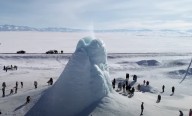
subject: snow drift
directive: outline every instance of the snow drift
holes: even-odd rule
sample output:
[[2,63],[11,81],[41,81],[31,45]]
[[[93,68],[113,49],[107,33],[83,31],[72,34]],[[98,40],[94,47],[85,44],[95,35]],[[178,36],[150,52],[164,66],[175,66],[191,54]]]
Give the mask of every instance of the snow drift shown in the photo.
[[33,107],[26,115],[29,116],[64,116],[64,115],[68,116],[77,115],[83,111],[88,107],[94,103],[100,100],[104,97],[108,95],[112,90],[110,83],[107,62],[107,56],[105,46],[102,41],[97,39],[93,39],[89,37],[87,37],[80,40],[77,45],[76,50],[69,61],[64,70],[55,84],[49,89],[45,92],[39,100]]

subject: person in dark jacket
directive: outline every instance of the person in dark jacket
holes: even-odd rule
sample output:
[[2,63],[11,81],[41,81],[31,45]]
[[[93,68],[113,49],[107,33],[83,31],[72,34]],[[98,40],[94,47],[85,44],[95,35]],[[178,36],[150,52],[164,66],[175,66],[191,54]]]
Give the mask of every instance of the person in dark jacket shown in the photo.
[[2,97],[5,97],[5,88],[2,88],[2,94],[3,92]]
[[114,78],[112,82],[113,89],[115,89],[116,79]]
[[134,95],[135,89],[133,86],[131,89],[131,94]]
[[21,88],[23,88],[23,82],[19,82],[21,83]]
[[48,85],[52,85],[53,83],[53,79],[51,77],[48,82],[47,81]]
[[162,88],[162,92],[164,92],[165,86],[163,84]]
[[149,85],[149,81],[147,81],[146,83],[147,87]]
[[180,110],[179,109],[180,115],[178,116],[183,116],[183,112]]
[[161,100],[161,95],[158,95],[157,102],[158,104]]
[[26,104],[28,104],[29,103],[31,99],[30,96],[27,96],[26,100]]
[[16,81],[15,92],[16,95],[18,87],[18,82]]
[[172,94],[174,94],[175,88],[173,85],[172,90]]
[[126,79],[128,82],[129,78],[129,73],[126,73]]
[[137,75],[133,75],[133,79],[136,83],[137,81]]
[[143,84],[144,86],[146,82],[146,81],[144,79]]
[[5,93],[6,83],[4,81],[2,84],[2,93],[3,93],[2,97],[5,97]]
[[142,102],[141,107],[141,114],[139,115],[143,115],[144,106],[144,102]]
[[37,81],[34,81],[34,86],[36,90],[38,84]]
[[13,94],[13,89],[10,90],[10,95]]
[[125,84],[123,84],[123,92],[125,92]]

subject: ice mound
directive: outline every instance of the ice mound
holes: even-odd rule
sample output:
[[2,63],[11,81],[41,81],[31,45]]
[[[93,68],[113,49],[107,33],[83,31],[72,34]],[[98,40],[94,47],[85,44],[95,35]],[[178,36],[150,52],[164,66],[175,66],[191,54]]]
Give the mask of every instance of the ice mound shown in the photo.
[[189,68],[188,72],[185,72],[187,71],[183,69],[179,70],[171,71],[167,74],[174,75],[179,75],[177,76],[183,75],[187,73],[187,75],[192,75],[192,68]]
[[158,66],[160,63],[158,61],[154,60],[143,60],[136,62],[138,65],[147,66]]
[[107,62],[107,56],[105,46],[102,41],[97,39],[93,39],[89,37],[87,37],[80,40],[77,45],[76,50],[69,61],[59,78],[53,86],[45,92],[39,100],[33,107],[26,115],[31,116],[70,116],[77,115],[92,104],[98,101],[109,94],[112,90],[111,83],[109,79],[109,76]]

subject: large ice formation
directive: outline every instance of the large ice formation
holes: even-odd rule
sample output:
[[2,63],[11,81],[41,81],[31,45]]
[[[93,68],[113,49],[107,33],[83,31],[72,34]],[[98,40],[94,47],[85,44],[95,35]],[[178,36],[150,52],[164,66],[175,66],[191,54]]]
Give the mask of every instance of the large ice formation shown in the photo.
[[94,103],[98,101],[104,97],[112,91],[110,83],[107,63],[107,56],[105,46],[101,40],[97,39],[93,39],[89,37],[87,37],[80,40],[77,45],[76,50],[69,61],[59,78],[53,86],[45,92],[45,93],[33,107],[26,115],[33,116],[70,116],[77,115],[84,110]]

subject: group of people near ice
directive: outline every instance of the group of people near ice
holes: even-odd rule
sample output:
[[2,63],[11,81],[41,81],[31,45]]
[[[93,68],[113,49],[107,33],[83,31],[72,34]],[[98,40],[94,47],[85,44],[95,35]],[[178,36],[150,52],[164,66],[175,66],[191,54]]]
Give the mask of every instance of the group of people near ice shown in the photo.
[[[112,85],[113,89],[115,89],[117,84],[117,88],[116,91],[118,92],[122,91],[123,88],[123,93],[127,94],[129,98],[134,96],[135,88],[134,86],[133,88],[134,83],[137,82],[137,75],[133,75],[133,81],[131,82],[129,82],[129,73],[126,73],[126,79],[117,83],[117,80],[114,78],[112,81]],[[149,85],[149,81],[144,80],[143,83],[143,85],[141,86],[141,84],[138,84],[136,89],[140,92],[141,91],[141,87],[146,87],[150,86]],[[141,111],[140,115],[143,115],[144,106],[144,102],[142,102],[141,105]],[[160,103],[161,99],[161,95],[160,94],[157,96],[157,100],[156,103]],[[172,91],[173,92],[169,95],[172,96],[173,96],[175,91],[175,87],[173,85],[171,89]],[[160,93],[164,93],[165,89],[165,85],[162,86],[162,92]],[[179,116],[183,116],[183,113],[180,109],[179,112]],[[192,116],[192,109],[190,109],[189,114],[189,116]]]
[[18,66],[14,65],[15,66],[11,65],[9,66],[3,66],[3,70],[7,72],[9,70],[17,70],[18,68]]
[[[7,96],[10,95],[17,94],[18,87],[19,85],[18,81],[16,81],[15,86],[15,88],[14,86],[11,90],[10,88],[10,92],[11,93],[7,94]],[[2,97],[5,97],[6,88],[7,86],[6,87],[6,82],[3,82],[2,85]],[[47,81],[48,85],[53,85],[53,78],[51,78]],[[31,96],[27,96],[26,99],[25,105],[26,103],[27,105],[30,101],[31,99]],[[34,81],[34,86],[36,90],[38,84],[37,81]],[[24,83],[21,81],[20,84],[21,88],[23,88]],[[1,110],[0,113],[1,115]]]

